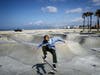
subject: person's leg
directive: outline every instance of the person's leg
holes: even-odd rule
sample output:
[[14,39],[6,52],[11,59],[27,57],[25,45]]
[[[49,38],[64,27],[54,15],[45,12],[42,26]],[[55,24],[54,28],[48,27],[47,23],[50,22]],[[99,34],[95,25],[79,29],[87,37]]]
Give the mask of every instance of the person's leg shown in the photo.
[[42,48],[43,56],[44,54],[43,59],[47,58],[46,57],[47,53],[47,48],[48,47],[44,46]]
[[51,52],[53,59],[53,67],[56,68],[57,59],[56,52],[54,49],[50,49],[49,52]]

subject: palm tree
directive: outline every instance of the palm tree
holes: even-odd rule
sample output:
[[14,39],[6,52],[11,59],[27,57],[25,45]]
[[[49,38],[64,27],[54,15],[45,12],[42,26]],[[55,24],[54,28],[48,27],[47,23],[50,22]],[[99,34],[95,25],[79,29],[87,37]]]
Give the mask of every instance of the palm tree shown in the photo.
[[90,20],[90,32],[91,30],[92,22],[92,18],[93,12],[89,12]]
[[90,16],[89,12],[86,12],[87,22],[88,30],[89,28],[89,16]]
[[86,13],[83,13],[82,16],[83,20],[84,18],[83,23],[83,32],[85,28],[84,29],[85,25],[85,21]]
[[86,16],[88,17],[88,28],[90,32],[91,30],[92,22],[92,18],[93,12],[86,12]]
[[100,15],[100,9],[98,9],[97,11],[96,9],[95,16],[97,16],[97,31],[99,31],[100,26],[99,25],[100,21],[99,23]]

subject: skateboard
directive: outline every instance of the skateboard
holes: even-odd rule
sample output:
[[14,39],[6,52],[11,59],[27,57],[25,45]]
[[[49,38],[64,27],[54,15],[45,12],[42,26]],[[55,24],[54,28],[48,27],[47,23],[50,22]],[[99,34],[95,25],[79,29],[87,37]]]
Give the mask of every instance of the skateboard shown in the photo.
[[54,69],[54,68],[47,60],[43,59],[44,61],[54,72],[48,72],[48,74],[50,74],[54,75],[56,71],[57,72],[58,71]]
[[47,63],[45,64],[49,64],[47,65],[50,66],[52,70],[56,71],[58,70],[55,70],[53,66],[46,60],[43,61]]

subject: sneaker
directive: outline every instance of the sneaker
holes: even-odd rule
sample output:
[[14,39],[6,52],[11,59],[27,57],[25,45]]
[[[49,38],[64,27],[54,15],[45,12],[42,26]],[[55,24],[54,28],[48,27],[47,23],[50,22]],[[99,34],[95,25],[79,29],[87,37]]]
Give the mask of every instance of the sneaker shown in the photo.
[[54,62],[53,67],[56,68],[56,64]]
[[54,71],[57,71],[57,68],[54,68]]
[[46,62],[44,60],[40,63],[46,64]]
[[48,74],[55,74],[55,71],[54,70],[50,70],[52,71],[48,72]]
[[54,70],[49,71],[52,72],[54,72]]

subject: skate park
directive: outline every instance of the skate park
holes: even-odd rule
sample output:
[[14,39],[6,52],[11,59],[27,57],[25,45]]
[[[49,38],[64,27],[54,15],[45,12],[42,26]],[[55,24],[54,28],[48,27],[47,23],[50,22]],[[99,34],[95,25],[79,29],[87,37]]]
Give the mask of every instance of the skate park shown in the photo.
[[[60,37],[66,41],[65,43],[61,43],[61,42],[56,43],[56,49],[58,62],[57,67],[58,72],[54,75],[99,75],[100,73],[100,36],[97,34],[82,34],[73,32],[67,33],[57,33],[53,31],[54,32],[43,31],[45,32],[30,33],[30,34],[25,32],[19,33],[14,33],[0,34],[1,38],[0,36],[0,75],[48,75],[47,72],[51,69],[48,65],[44,64],[42,64],[42,52],[40,47],[37,51],[37,45],[41,42],[43,37],[45,34],[49,34],[52,37]],[[48,52],[47,61],[49,61],[52,65],[52,57]],[[33,65],[33,69],[32,67]],[[37,72],[38,71],[40,72]]]

